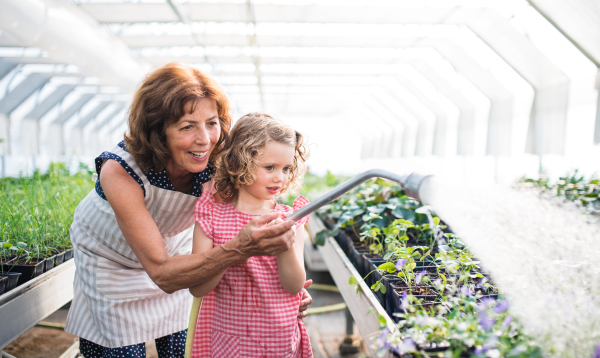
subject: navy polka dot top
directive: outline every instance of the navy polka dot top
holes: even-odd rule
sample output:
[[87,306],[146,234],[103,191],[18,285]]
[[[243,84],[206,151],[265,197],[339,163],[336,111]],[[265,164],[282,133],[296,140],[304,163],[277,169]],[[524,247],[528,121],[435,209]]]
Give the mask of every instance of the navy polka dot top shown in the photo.
[[[108,159],[112,159],[118,162],[141,187],[146,195],[146,190],[142,180],[130,166],[119,156],[113,153],[105,151],[99,156],[95,160],[96,173],[100,176],[100,170],[104,161]],[[200,198],[202,191],[202,184],[211,181],[211,175],[214,174],[215,170],[214,166],[209,162],[205,170],[199,173],[195,173],[192,191],[189,194]],[[159,172],[157,172],[152,169],[145,175],[150,185],[163,189],[174,191],[174,188],[170,180],[167,175],[166,169]],[[99,178],[95,185],[95,190],[98,195],[105,200],[107,199],[102,189]],[[118,146],[125,150],[125,142],[121,141]]]

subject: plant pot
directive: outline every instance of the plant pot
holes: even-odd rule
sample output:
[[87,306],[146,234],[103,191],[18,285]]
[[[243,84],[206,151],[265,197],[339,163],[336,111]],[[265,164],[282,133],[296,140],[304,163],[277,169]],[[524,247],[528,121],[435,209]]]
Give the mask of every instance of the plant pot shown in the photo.
[[74,249],[72,248],[65,250],[64,255],[64,261],[66,261],[72,259],[74,255]]
[[416,268],[427,267],[437,267],[438,265],[432,260],[427,260],[423,261],[415,261],[416,264]]
[[41,259],[41,260],[31,264],[16,264],[14,265],[10,264],[6,264],[2,265],[2,272],[19,272],[23,275],[19,276],[18,285],[20,285],[42,274],[44,270],[45,259]]
[[[425,346],[418,345],[418,350],[423,351],[429,353],[443,352],[449,349],[451,344],[447,343],[443,343],[438,345],[434,343],[430,343],[429,345]],[[394,357],[399,358],[403,358],[408,357],[405,355],[401,356],[394,352],[392,352],[393,356]],[[472,355],[471,354],[463,353],[457,358],[469,357]],[[432,355],[435,356],[439,356],[437,355]],[[408,356],[409,358],[411,355]]]
[[382,282],[386,288],[386,294],[384,295],[385,301],[385,305],[386,311],[390,317],[394,317],[393,314],[399,312],[399,306],[395,305],[392,290],[391,283],[394,282],[401,281],[402,279],[398,277],[383,277]]
[[420,267],[418,266],[414,268],[413,272],[416,274],[417,274],[424,270],[430,275],[436,275],[436,277],[439,273],[439,270],[437,266],[422,266]]
[[[339,229],[337,234],[334,238],[347,257],[350,257],[351,241],[346,234],[343,229]],[[332,230],[335,226],[335,222],[330,218],[327,217],[322,220],[324,224],[328,230]]]
[[[388,308],[391,309],[396,313],[407,313],[401,308],[402,294],[399,294],[396,290],[392,289],[390,295],[392,298],[392,307]],[[420,306],[428,311],[432,312],[435,310],[435,306],[438,305],[444,304],[443,302],[429,301],[424,301],[426,302],[421,302]],[[396,323],[401,319],[393,314],[391,316]]]
[[343,251],[346,255],[348,257],[350,256],[351,250],[351,240],[346,234],[343,230],[339,230],[338,235],[335,236],[335,238],[338,243],[338,244]]
[[356,247],[355,244],[351,244],[351,251],[349,257],[348,257],[352,264],[356,269],[359,273],[362,278],[366,275],[363,263],[363,258],[362,254],[370,251],[367,249],[363,247],[365,246],[359,245],[359,248]]
[[5,292],[6,284],[7,286],[8,277],[4,276],[0,276],[0,295],[1,295]]
[[386,261],[382,259],[368,259],[363,253],[363,263],[367,266],[363,269],[367,272],[364,275],[369,274],[365,281],[369,286],[369,287],[382,278],[382,274],[377,270],[377,267]]
[[63,252],[56,254],[54,261],[54,266],[57,266],[61,264],[65,261],[65,253],[63,250]]
[[398,283],[391,283],[391,288],[395,291],[402,297],[403,292],[407,292],[411,294],[417,298],[423,299],[426,301],[434,301],[438,297],[438,293],[434,286],[426,285],[422,284],[414,285],[410,288],[403,285],[399,285]]
[[[385,285],[383,281],[383,275],[377,269],[378,266],[385,262],[385,261],[381,259],[371,260],[367,262],[371,262],[371,266],[370,271],[374,271],[367,277],[367,283],[369,287],[381,279],[381,283]],[[377,291],[373,291],[376,297],[384,309],[386,309],[386,294],[382,293],[380,289]],[[387,294],[387,289],[386,292]]]
[[378,255],[374,254],[370,251],[362,253],[362,257],[363,271],[365,271],[365,275],[372,271],[373,269],[372,267],[375,262],[383,263],[384,261],[381,255]]
[[55,262],[54,262],[56,255],[55,255],[45,259],[44,269],[43,272],[46,272],[50,270],[55,266]]
[[22,274],[19,272],[6,272],[0,274],[0,277],[5,276],[3,277],[7,277],[7,281],[6,285],[5,292],[7,292],[11,290],[17,286],[19,278]]

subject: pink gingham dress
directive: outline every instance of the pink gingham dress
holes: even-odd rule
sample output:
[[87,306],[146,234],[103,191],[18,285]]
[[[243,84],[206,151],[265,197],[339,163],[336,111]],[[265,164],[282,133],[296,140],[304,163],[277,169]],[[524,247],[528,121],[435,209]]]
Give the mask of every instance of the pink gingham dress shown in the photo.
[[[280,358],[313,357],[308,334],[302,320],[297,318],[302,292],[292,296],[286,292],[280,282],[276,256],[250,257],[247,262],[231,266],[225,273],[216,288],[204,297],[197,323],[196,334],[193,344],[192,358]],[[212,195],[207,189],[197,201],[195,208],[195,219],[208,237],[212,238],[215,246],[221,245],[230,240],[253,218],[257,216],[238,212],[230,202],[215,203]],[[274,212],[284,212],[288,214],[299,209],[309,202],[301,195],[294,201],[293,208],[277,203]],[[295,224],[295,226],[304,225],[308,220],[308,216]]]

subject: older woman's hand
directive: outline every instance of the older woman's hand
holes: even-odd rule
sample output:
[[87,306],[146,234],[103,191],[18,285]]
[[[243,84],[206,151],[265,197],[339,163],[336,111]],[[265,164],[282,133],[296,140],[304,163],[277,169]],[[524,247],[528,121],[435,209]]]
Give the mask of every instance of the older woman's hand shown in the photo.
[[234,246],[228,248],[235,251],[242,257],[246,259],[252,256],[273,256],[289,249],[294,244],[295,231],[292,227],[296,221],[290,220],[282,221],[278,221],[270,225],[266,225],[279,218],[281,214],[279,212],[260,216],[251,220],[246,226],[244,226],[235,238],[229,242]]

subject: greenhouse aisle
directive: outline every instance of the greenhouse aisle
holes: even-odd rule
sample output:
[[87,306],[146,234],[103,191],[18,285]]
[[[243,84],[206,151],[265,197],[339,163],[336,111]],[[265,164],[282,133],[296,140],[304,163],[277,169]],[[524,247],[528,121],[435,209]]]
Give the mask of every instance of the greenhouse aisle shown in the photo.
[[[77,337],[57,329],[36,326],[30,330],[6,347],[3,351],[18,358],[59,358],[63,352],[69,348]],[[337,358],[342,357],[339,352],[339,347],[345,336],[345,319],[344,310],[311,315],[305,317],[304,322],[309,333],[315,358]],[[314,302],[311,307],[320,307],[342,303],[343,299],[339,293],[310,290]],[[307,277],[317,283],[335,285],[328,272],[319,272],[307,271]],[[44,322],[64,324],[68,313],[68,308],[62,308],[44,320]],[[158,358],[154,342],[146,342],[147,358]],[[367,351],[363,343],[358,354],[352,355],[344,355],[343,358],[355,358]],[[360,336],[354,335],[354,342],[360,341]],[[354,332],[358,332],[355,326]]]

